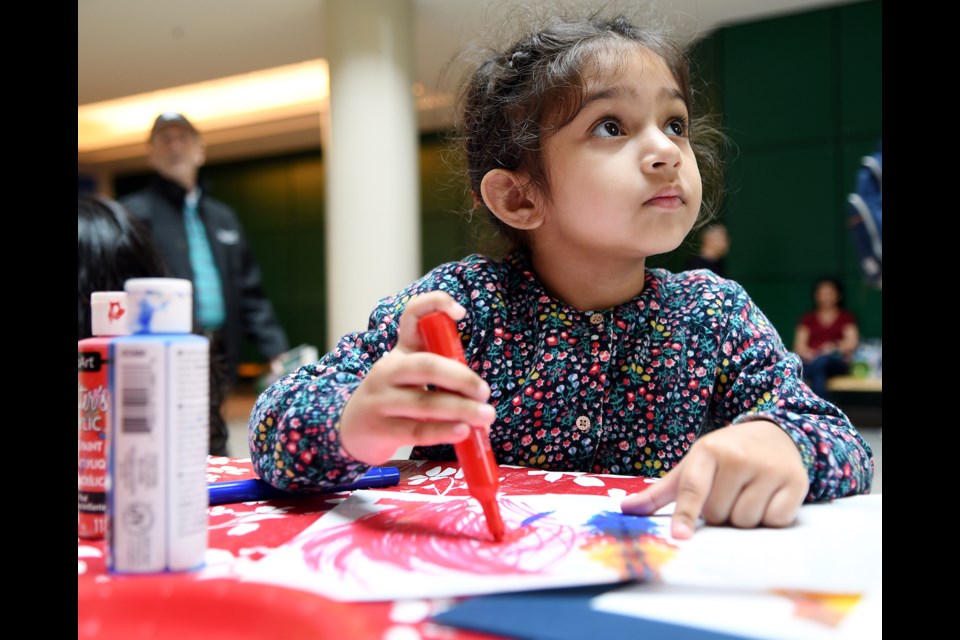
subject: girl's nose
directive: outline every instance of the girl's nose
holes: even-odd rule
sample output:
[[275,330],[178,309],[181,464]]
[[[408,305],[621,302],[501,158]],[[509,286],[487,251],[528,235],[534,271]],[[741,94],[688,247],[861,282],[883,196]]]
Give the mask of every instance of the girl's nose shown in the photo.
[[642,170],[649,172],[674,172],[680,169],[682,159],[682,155],[678,146],[673,139],[662,131],[657,130],[651,132],[645,144],[644,153],[642,161]]

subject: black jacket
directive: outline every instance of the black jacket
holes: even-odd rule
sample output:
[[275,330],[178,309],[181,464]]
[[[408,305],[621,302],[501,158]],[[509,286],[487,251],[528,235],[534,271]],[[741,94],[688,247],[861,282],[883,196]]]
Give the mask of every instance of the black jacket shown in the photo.
[[[225,361],[231,383],[236,380],[243,335],[247,335],[254,343],[263,357],[268,360],[289,349],[286,335],[262,286],[261,272],[237,216],[230,206],[202,193],[197,209],[206,229],[221,277],[226,309],[226,317],[222,332]],[[173,277],[193,279],[183,215],[183,207],[186,191],[179,185],[158,175],[148,187],[120,198],[120,202],[148,225]]]

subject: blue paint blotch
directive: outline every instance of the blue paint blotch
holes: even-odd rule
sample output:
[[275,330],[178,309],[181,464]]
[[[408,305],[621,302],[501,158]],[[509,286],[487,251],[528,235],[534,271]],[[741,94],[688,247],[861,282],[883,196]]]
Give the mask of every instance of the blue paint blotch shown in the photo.
[[643,534],[655,535],[660,525],[656,520],[646,516],[638,516],[626,514],[619,512],[603,511],[592,516],[586,524],[593,534],[620,536],[626,535],[637,536]]
[[169,305],[170,301],[152,292],[147,292],[141,300],[136,319],[136,327],[133,331],[133,334],[137,334],[152,333],[151,328],[154,315],[163,310]]
[[519,523],[521,527],[527,526],[540,519],[546,516],[551,515],[555,511],[547,511],[529,516]]

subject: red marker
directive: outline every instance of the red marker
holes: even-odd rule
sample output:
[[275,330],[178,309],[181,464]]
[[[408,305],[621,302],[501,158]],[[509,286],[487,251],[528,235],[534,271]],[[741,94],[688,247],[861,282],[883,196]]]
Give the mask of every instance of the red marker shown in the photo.
[[[497,500],[499,485],[498,469],[488,436],[482,427],[472,427],[469,438],[453,445],[465,477],[470,494],[481,503],[491,534],[496,541],[502,541],[505,529]],[[455,324],[451,318],[444,313],[437,311],[423,316],[418,323],[418,330],[429,351],[466,364],[464,353]]]

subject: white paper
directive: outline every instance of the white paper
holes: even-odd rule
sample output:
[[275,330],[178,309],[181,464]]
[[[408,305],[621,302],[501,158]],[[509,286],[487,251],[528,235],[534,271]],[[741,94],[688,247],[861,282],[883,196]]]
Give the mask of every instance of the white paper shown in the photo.
[[[352,601],[473,595],[554,587],[623,582],[631,578],[630,569],[637,570],[636,555],[644,546],[653,558],[664,556],[653,548],[671,549],[668,537],[669,517],[641,518],[620,514],[619,499],[600,496],[568,495],[503,496],[499,502],[507,533],[503,542],[495,543],[489,535],[480,505],[473,499],[378,491],[358,491],[284,546],[271,553],[247,573],[246,578],[314,591],[333,599]],[[597,532],[597,517],[616,522],[625,518],[648,528],[648,534],[630,537],[626,546],[622,539]]]

